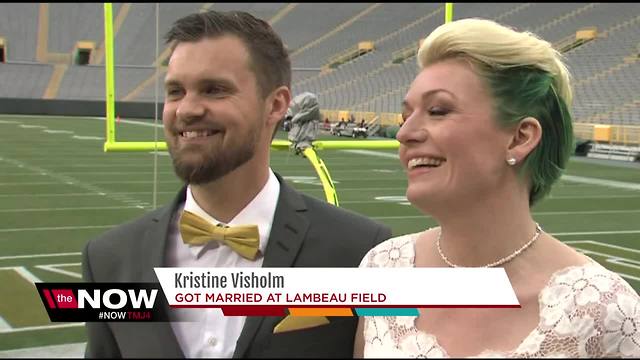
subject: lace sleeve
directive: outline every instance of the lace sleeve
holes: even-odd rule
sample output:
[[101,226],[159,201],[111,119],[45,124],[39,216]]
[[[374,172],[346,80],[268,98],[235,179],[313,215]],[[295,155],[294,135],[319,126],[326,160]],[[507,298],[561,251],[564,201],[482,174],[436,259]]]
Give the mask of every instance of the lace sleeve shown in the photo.
[[517,353],[537,356],[606,357],[640,357],[640,299],[637,293],[618,275],[595,263],[591,265],[571,268],[556,275],[540,295],[540,324],[531,336],[525,340]]
[[608,303],[602,320],[604,333],[603,334],[604,357],[615,357],[619,356],[626,357],[640,358],[640,298],[628,283],[619,279],[612,287],[616,289],[615,300]]
[[361,261],[359,265],[360,268],[371,267],[371,260],[375,253],[376,248],[372,248],[367,252]]
[[360,267],[410,267],[414,266],[415,252],[414,246],[415,242],[415,238],[419,234],[409,234],[389,239],[379,244],[368,252],[361,261]]

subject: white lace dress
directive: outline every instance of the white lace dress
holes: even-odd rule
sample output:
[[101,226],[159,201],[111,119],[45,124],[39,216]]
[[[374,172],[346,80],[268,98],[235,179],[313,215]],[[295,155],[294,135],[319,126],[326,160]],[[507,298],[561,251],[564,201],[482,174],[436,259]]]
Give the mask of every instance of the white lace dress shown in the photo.
[[[554,273],[539,295],[540,312],[538,325],[513,351],[503,352],[485,350],[476,356],[481,357],[640,357],[640,298],[633,288],[618,275],[592,261],[586,265],[569,267]],[[364,318],[364,357],[370,358],[389,357],[450,357],[439,344],[435,336],[419,330],[415,327],[415,316],[377,316]],[[415,243],[419,232],[390,239],[378,245],[363,258],[360,267],[414,267]]]

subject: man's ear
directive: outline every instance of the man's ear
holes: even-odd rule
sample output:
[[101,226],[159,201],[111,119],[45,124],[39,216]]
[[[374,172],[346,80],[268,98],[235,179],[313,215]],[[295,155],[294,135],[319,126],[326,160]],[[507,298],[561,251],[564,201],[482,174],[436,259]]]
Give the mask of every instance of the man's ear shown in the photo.
[[267,105],[266,109],[267,113],[267,121],[266,125],[270,127],[275,126],[279,123],[280,120],[284,118],[289,107],[291,99],[291,94],[289,88],[285,86],[280,86],[271,93],[267,98]]
[[538,120],[532,117],[527,117],[522,120],[519,123],[515,128],[510,142],[506,161],[507,160],[514,157],[518,164],[519,163],[523,162],[526,157],[537,147],[541,140],[542,134],[542,128]]

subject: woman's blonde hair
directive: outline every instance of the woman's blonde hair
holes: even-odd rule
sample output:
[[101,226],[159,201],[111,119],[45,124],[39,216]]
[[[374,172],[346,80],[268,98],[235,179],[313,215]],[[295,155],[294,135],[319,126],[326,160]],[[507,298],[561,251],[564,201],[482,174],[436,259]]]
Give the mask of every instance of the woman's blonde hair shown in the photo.
[[572,99],[569,71],[563,62],[561,54],[548,42],[529,32],[519,32],[490,20],[471,18],[455,21],[439,26],[423,41],[417,56],[420,69],[447,59],[458,58],[470,62],[475,72],[486,81],[495,101],[494,107],[498,122],[504,126],[511,126],[530,116],[538,119],[542,128],[542,138],[536,149],[529,154],[522,167],[523,174],[528,174],[531,181],[530,206],[549,192],[552,184],[561,176],[573,148],[573,133],[569,109]]

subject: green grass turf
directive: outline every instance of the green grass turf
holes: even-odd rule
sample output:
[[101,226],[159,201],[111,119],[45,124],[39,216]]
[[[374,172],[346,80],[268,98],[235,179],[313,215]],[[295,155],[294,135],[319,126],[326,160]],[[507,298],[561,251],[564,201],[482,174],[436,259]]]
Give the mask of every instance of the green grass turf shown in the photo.
[[[101,139],[79,139],[72,136],[104,137],[105,125],[103,120],[75,117],[29,117],[0,115],[0,299],[0,315],[15,329],[0,331],[0,350],[85,341],[84,329],[80,327],[50,327],[69,324],[52,324],[43,317],[43,308],[33,286],[18,276],[12,267],[23,267],[43,281],[79,281],[79,279],[44,269],[36,266],[63,264],[59,269],[79,273],[80,252],[87,241],[110,228],[148,212],[154,203],[162,205],[172,200],[181,184],[174,175],[170,159],[166,154],[157,156],[158,170],[154,176],[154,155],[147,153],[103,153]],[[559,181],[547,198],[533,208],[534,218],[542,224],[545,230],[570,243],[607,267],[622,274],[636,290],[640,289],[640,191],[564,181]],[[393,151],[387,151],[389,158],[338,151],[326,151],[319,154],[327,165],[336,184],[341,205],[390,225],[395,235],[418,231],[436,225],[435,221],[402,202],[407,182]],[[271,166],[296,188],[324,200],[324,194],[312,168],[306,159],[284,151],[272,151]],[[566,173],[570,175],[640,184],[640,167],[595,163],[573,158]],[[151,141],[154,137],[155,128],[122,122],[117,125],[117,139],[121,141]],[[53,254],[69,253],[63,256],[19,258],[15,256]],[[44,130],[66,130],[74,133],[52,133]],[[44,327],[25,331],[13,331],[35,326]],[[157,194],[153,195],[153,183],[157,178]],[[157,130],[158,139],[163,139],[162,129]]]

